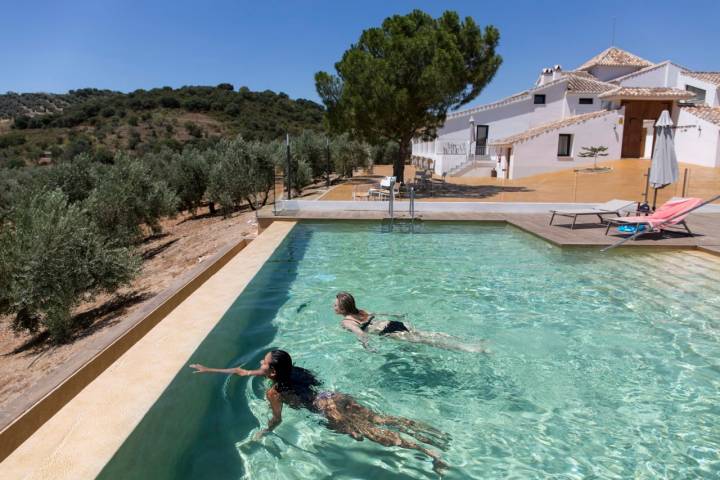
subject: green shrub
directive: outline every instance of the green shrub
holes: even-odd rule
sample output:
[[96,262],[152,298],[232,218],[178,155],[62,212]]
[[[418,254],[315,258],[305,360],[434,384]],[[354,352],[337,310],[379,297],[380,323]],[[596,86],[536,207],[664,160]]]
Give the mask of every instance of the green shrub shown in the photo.
[[0,136],[0,149],[6,148],[14,146],[18,146],[22,145],[26,143],[26,136],[13,132]]
[[60,342],[67,339],[72,330],[72,311],[81,301],[99,292],[111,292],[131,280],[138,268],[138,261],[129,250],[106,238],[78,204],[71,204],[62,192],[55,190],[36,193],[18,205],[11,213],[4,228],[0,232],[0,313],[14,315],[13,328],[18,331],[36,332],[41,326],[47,329],[53,341]]
[[189,135],[190,135],[195,138],[202,138],[203,136],[203,128],[198,125],[192,122],[189,121],[184,124],[185,128]]

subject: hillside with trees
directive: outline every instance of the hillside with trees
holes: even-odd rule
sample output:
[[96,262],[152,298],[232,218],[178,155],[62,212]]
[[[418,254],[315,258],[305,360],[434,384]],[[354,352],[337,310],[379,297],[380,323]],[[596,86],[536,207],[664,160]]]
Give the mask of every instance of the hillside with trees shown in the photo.
[[123,93],[92,89],[73,90],[66,94],[24,94],[8,93],[0,97],[0,168],[56,162],[86,152],[99,162],[109,162],[117,151],[129,151],[140,155],[166,148],[178,152],[186,145],[201,146],[212,144],[220,138],[241,136],[246,139],[267,141],[280,138],[288,132],[293,135],[306,131],[322,132],[324,108],[318,104],[304,99],[291,100],[286,94],[269,91],[255,92],[243,87],[236,91],[230,83],[214,86],[188,86],[176,89],[167,87]]

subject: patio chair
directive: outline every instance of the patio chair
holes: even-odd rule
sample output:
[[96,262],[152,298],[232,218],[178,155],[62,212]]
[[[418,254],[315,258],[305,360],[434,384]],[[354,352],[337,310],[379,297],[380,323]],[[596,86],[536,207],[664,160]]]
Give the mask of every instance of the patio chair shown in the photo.
[[614,199],[594,207],[560,210],[549,210],[552,214],[549,224],[553,226],[553,221],[556,216],[571,217],[572,219],[571,229],[574,229],[578,217],[588,215],[597,216],[602,224],[605,222],[604,215],[612,215],[621,216],[621,212],[632,209],[634,212],[634,206],[636,202],[626,200]]
[[[390,196],[390,192],[389,188],[383,188],[378,189],[374,189],[373,194],[378,196],[380,200],[388,200]],[[400,184],[395,182],[393,186],[394,194],[395,198],[400,198],[401,195],[400,190]]]
[[644,228],[648,229],[641,234],[669,230],[668,227],[677,226],[682,226],[690,237],[694,235],[685,221],[688,212],[701,204],[703,200],[699,198],[678,198],[676,197],[669,200],[660,207],[652,214],[645,216],[639,216],[625,217],[614,219],[610,219],[605,233],[607,235],[611,227],[624,225],[635,226],[625,233],[635,233]]

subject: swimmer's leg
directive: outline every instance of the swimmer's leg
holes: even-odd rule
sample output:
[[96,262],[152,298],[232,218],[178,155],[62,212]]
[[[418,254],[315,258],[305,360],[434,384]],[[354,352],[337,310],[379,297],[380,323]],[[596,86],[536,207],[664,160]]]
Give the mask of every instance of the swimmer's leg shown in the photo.
[[415,438],[419,441],[436,447],[445,450],[450,439],[449,435],[431,426],[418,421],[413,420],[401,417],[387,416],[376,414],[373,420],[373,424],[393,427],[401,432],[409,435]]
[[414,343],[423,344],[443,349],[471,353],[487,353],[487,349],[481,344],[469,344],[463,343],[461,339],[443,333],[431,332],[424,332],[415,330],[411,330],[406,332],[396,332],[385,335],[394,339]]
[[407,449],[411,449],[419,451],[430,457],[433,461],[433,469],[439,472],[448,466],[442,460],[440,454],[424,447],[414,442],[405,439],[396,432],[379,428],[368,424],[362,433],[370,440],[385,446],[396,446]]

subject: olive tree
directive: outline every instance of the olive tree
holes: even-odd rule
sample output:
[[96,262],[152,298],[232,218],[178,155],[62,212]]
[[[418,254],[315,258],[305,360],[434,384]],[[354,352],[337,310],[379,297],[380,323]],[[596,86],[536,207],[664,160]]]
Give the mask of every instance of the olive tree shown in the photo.
[[437,128],[443,125],[449,110],[457,108],[475,99],[494,76],[501,63],[501,57],[495,53],[500,34],[494,26],[487,26],[483,31],[470,16],[461,21],[457,13],[448,10],[436,19],[418,9],[406,15],[395,15],[385,19],[380,27],[367,29],[335,65],[336,75],[319,71],[315,76],[316,88],[327,110],[327,120],[332,130],[353,132],[372,144],[393,140],[398,146],[398,153],[393,166],[394,174],[402,183],[404,166],[411,153],[411,141],[415,136],[434,137]]
[[301,134],[291,139],[291,151],[293,156],[310,167],[312,178],[319,178],[326,174],[327,167],[326,148],[327,136],[308,130],[304,130]]
[[202,152],[196,149],[185,149],[180,155],[176,154],[169,168],[169,184],[179,198],[179,208],[182,210],[189,210],[193,216],[201,204],[204,198],[208,185],[210,173],[210,166]]
[[99,292],[111,292],[132,279],[138,268],[138,259],[118,241],[107,238],[82,208],[82,203],[70,203],[67,196],[60,190],[44,190],[31,195],[13,208],[0,231],[0,314],[14,315],[13,328],[18,331],[36,332],[41,327],[46,328],[52,340],[58,342],[65,340],[72,331],[72,311],[80,302]]
[[350,139],[349,134],[344,134],[334,137],[331,143],[331,157],[333,161],[335,172],[346,177],[352,177],[354,168],[369,166],[371,160],[370,155],[370,146],[360,141]]
[[210,173],[207,196],[213,202],[217,202],[222,208],[225,216],[245,202],[254,210],[266,204],[274,181],[274,169],[279,153],[278,144],[244,140],[241,136],[231,140],[222,140],[208,151],[208,156],[212,158],[213,164]]
[[95,188],[85,202],[86,207],[91,217],[108,236],[129,244],[138,241],[143,233],[142,226],[147,226],[154,233],[158,233],[162,230],[159,221],[161,217],[175,214],[178,201],[177,197],[165,182],[154,178],[149,167],[141,160],[122,154],[117,154],[113,165],[108,167],[98,174],[95,180]]

